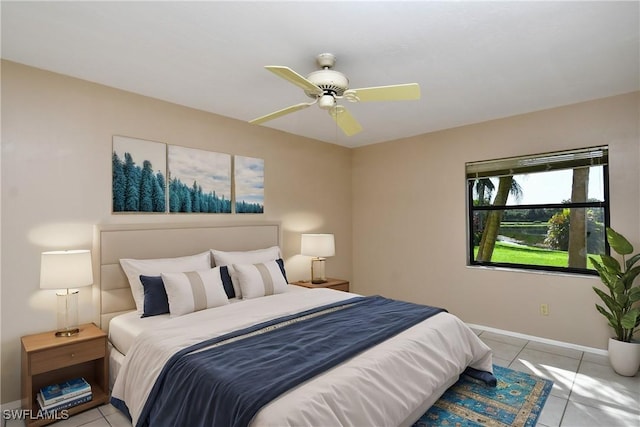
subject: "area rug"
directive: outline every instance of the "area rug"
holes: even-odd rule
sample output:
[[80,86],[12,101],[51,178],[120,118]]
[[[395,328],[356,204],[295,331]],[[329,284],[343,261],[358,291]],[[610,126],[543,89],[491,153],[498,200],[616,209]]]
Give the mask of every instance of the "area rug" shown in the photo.
[[490,387],[479,381],[464,375],[415,423],[413,427],[442,426],[470,427],[475,426],[495,426],[534,427],[552,388],[553,382],[533,375],[494,365],[494,374],[498,381],[496,387]]

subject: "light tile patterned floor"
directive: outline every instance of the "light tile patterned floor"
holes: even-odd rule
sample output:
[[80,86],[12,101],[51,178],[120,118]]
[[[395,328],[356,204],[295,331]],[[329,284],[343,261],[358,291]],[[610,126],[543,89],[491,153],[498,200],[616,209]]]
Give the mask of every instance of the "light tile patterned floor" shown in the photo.
[[[633,377],[623,377],[616,374],[610,367],[606,357],[580,351],[490,332],[476,331],[482,341],[491,347],[494,353],[494,364],[534,374],[554,381],[554,386],[538,422],[538,427],[640,427],[640,374]],[[84,412],[66,420],[53,424],[57,427],[131,427],[129,420],[111,405],[105,405],[99,408]],[[23,421],[6,421],[6,427],[24,426]]]

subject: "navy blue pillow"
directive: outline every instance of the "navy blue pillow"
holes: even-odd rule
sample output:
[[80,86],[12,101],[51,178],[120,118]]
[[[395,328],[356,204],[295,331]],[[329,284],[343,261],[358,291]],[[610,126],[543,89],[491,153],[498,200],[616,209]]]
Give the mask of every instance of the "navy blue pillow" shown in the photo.
[[169,313],[169,306],[168,299],[163,281],[162,280],[161,276],[150,276],[140,275],[140,280],[144,289],[144,301],[142,318]]
[[276,261],[279,266],[282,273],[284,277],[286,282],[289,283],[288,279],[287,278],[285,269],[283,260],[281,259],[276,260]]
[[229,298],[233,298],[236,296],[231,277],[228,270],[227,266],[220,267],[220,272],[221,278],[225,292]]

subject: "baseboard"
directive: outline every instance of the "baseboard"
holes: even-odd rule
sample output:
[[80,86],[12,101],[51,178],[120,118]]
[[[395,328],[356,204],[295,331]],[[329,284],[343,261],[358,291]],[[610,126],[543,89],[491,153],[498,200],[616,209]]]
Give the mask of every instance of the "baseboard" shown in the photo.
[[590,353],[605,356],[609,355],[608,354],[607,350],[578,345],[534,336],[499,329],[485,326],[466,323],[470,328],[504,335],[542,343],[576,350]]
[[17,401],[8,402],[0,405],[0,424],[2,427],[6,427],[7,420],[12,416],[4,412],[7,411],[17,410],[21,409],[21,400],[15,400]]
[[20,409],[21,407],[21,400],[15,400],[17,401],[8,402],[0,405],[0,410],[4,411],[5,410]]

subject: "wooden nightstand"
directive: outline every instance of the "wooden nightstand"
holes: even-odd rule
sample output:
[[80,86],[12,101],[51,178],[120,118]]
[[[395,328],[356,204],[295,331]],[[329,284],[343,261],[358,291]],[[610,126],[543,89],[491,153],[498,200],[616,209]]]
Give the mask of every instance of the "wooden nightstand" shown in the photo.
[[349,292],[349,281],[341,279],[327,278],[328,281],[326,283],[318,284],[314,284],[309,281],[299,281],[291,283],[294,285],[300,286],[308,288],[329,288],[346,292]]
[[21,366],[22,408],[31,412],[31,419],[28,414],[26,421],[27,426],[41,426],[57,421],[54,419],[36,418],[40,408],[36,400],[36,395],[42,387],[79,377],[83,377],[90,383],[93,395],[90,401],[68,409],[69,416],[93,407],[107,403],[109,399],[107,337],[106,333],[93,324],[79,325],[80,333],[71,337],[55,337],[54,331],[22,337]]

